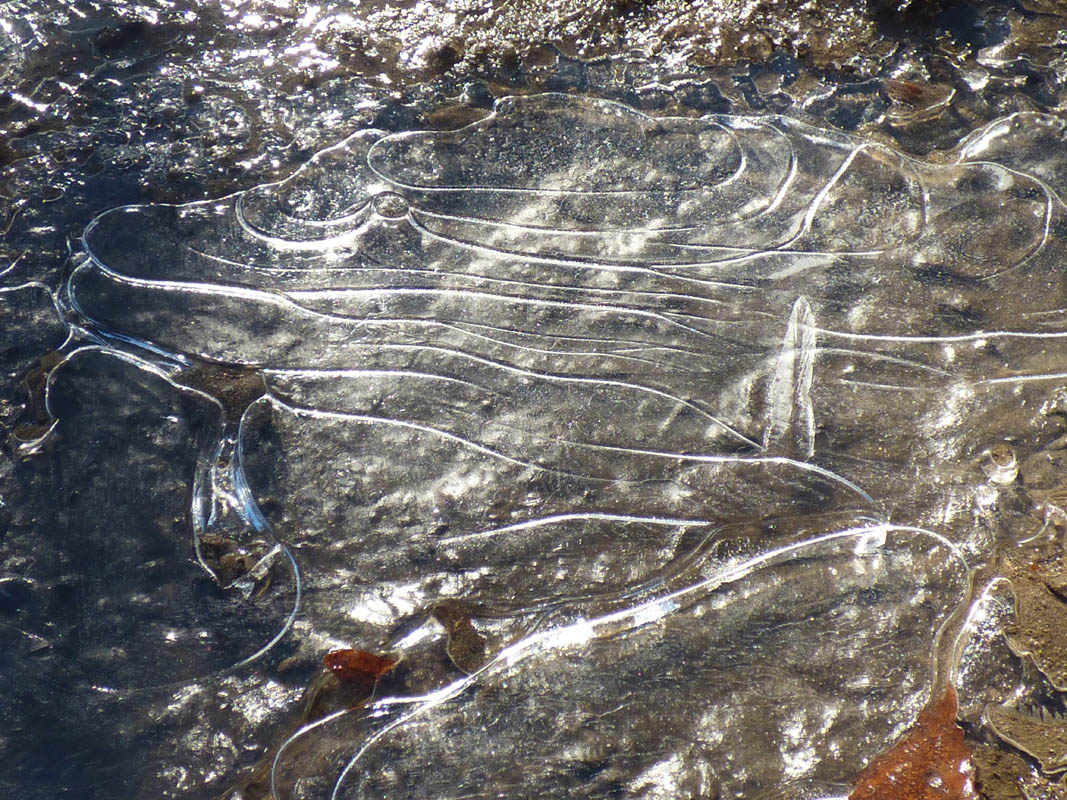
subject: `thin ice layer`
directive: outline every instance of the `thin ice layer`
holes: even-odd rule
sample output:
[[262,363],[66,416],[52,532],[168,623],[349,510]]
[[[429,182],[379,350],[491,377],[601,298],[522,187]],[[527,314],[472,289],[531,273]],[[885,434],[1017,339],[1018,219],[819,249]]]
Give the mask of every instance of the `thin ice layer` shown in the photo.
[[343,713],[299,732],[279,753],[274,780],[280,798],[493,798],[713,797],[740,798],[802,780],[849,784],[871,753],[886,748],[919,711],[930,690],[929,656],[940,624],[966,591],[967,569],[956,551],[938,536],[916,531],[869,528],[839,532],[759,558],[708,571],[701,582],[628,610],[532,637],[506,650],[480,672],[424,698],[380,701],[372,710]]
[[[70,280],[73,302],[101,329],[195,357],[262,368],[277,415],[296,415],[297,440],[332,420],[353,432],[383,432],[386,457],[403,473],[435,468],[442,491],[477,509],[493,506],[483,484],[463,486],[450,447],[488,463],[517,463],[536,503],[547,495],[535,487],[541,473],[634,488],[645,515],[730,521],[737,515],[705,508],[734,502],[731,486],[699,483],[700,508],[690,498],[692,464],[735,463],[712,474],[744,474],[761,517],[786,513],[764,498],[774,496],[799,510],[869,507],[866,497],[897,492],[900,469],[937,470],[947,484],[964,485],[959,460],[987,445],[981,439],[945,441],[946,425],[964,405],[1002,409],[1028,383],[1055,380],[1054,357],[1062,336],[1062,203],[1050,185],[1003,158],[1003,124],[971,138],[956,164],[926,164],[854,137],[814,129],[781,117],[656,119],[608,101],[546,95],[502,100],[487,117],[458,131],[393,134],[366,130],[317,156],[288,180],[207,204],[118,208],[97,218],[84,235],[87,258]],[[801,489],[803,504],[778,491],[769,458],[786,458],[798,484],[837,483],[836,496]],[[472,521],[440,520],[456,536],[532,517],[527,513]],[[313,478],[328,496],[348,496],[354,488],[344,469]],[[374,476],[365,476],[368,506],[385,499]],[[572,494],[560,503],[596,510]],[[392,519],[397,511],[386,503],[375,515]],[[885,431],[917,431],[917,436],[891,437]]]
[[[309,591],[303,611],[312,637],[403,651],[411,691],[442,685],[450,667],[433,649],[432,611],[442,599],[468,602],[489,654],[505,654],[396,734],[417,730],[397,748],[381,737],[360,758],[369,780],[392,781],[391,763],[404,758],[401,785],[422,797],[469,778],[460,754],[488,749],[484,790],[521,792],[502,772],[518,764],[547,788],[578,779],[596,796],[676,779],[680,791],[750,795],[749,775],[762,785],[846,782],[914,718],[928,687],[934,632],[960,600],[957,551],[919,530],[900,535],[923,551],[862,556],[863,570],[820,567],[813,539],[881,517],[937,529],[981,563],[1008,526],[1030,513],[1025,483],[985,479],[980,459],[1011,430],[1020,449],[1043,447],[1056,423],[1035,420],[1063,376],[1063,206],[1056,186],[1058,153],[1040,151],[1053,124],[997,123],[966,141],[955,163],[925,163],[870,142],[777,118],[654,119],[614,103],[552,95],[502,101],[484,119],[458,131],[396,134],[368,130],[319,155],[287,181],[203,204],[117,208],[92,222],[67,290],[86,326],[124,347],[166,351],[198,364],[246,365],[266,391],[234,427],[252,490],[301,562]],[[545,638],[577,631],[575,620],[640,614],[696,578],[785,546],[798,557],[758,571],[775,588],[730,595],[731,623],[709,634],[682,607],[585,644],[580,656]],[[329,789],[362,733],[350,733],[310,729],[293,752],[321,754],[301,792]],[[585,773],[559,755],[575,743],[529,737],[543,700],[561,713],[544,719],[596,750],[621,731],[634,737],[636,760],[595,752]],[[702,736],[690,698],[731,686],[745,688],[737,698],[707,697],[732,737],[695,756],[684,745]],[[810,579],[824,605],[792,602]],[[851,576],[861,574],[881,591],[862,596]],[[800,701],[800,720],[769,711]],[[869,676],[884,663],[893,674],[884,687]],[[830,717],[848,726],[848,737],[827,734]],[[460,699],[485,688],[486,706]],[[863,608],[863,625],[842,622]]]
[[[188,487],[204,448],[211,446],[219,414],[212,404],[180,392],[162,376],[140,364],[92,347],[76,352],[51,374],[48,394],[49,408],[58,418],[63,444],[55,456],[59,476],[78,476],[78,481],[57,480],[55,522],[58,529],[82,531],[65,549],[71,561],[61,582],[69,584],[78,628],[56,642],[75,677],[113,692],[176,683],[218,672],[256,655],[286,629],[296,600],[291,564],[280,556],[270,571],[269,589],[253,597],[221,592],[194,558]],[[120,468],[133,468],[135,477],[122,481],[113,480]],[[97,445],[103,440],[122,445],[104,456]]]

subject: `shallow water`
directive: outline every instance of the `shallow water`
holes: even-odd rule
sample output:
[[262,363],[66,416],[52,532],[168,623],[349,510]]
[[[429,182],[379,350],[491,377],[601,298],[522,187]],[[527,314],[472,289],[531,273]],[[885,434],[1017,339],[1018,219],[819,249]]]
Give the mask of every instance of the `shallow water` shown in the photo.
[[[839,797],[951,682],[986,797],[1052,797],[1056,785],[1002,742],[1033,753],[1033,725],[1055,739],[1067,660],[1059,647],[1064,389],[1064,122],[1053,112],[1060,73],[1036,19],[988,9],[972,29],[976,44],[937,74],[922,42],[874,52],[852,78],[784,51],[711,70],[666,52],[584,61],[538,49],[518,66],[389,56],[381,68],[337,61],[342,34],[372,23],[332,7],[277,21],[265,10],[124,8],[113,18],[76,5],[42,23],[39,9],[7,5],[7,74],[18,76],[6,98],[8,225],[2,290],[7,447],[0,469],[0,611],[4,616],[4,784],[20,796],[285,797],[466,796]],[[342,646],[401,655],[368,708],[350,709],[316,678],[325,652]]]

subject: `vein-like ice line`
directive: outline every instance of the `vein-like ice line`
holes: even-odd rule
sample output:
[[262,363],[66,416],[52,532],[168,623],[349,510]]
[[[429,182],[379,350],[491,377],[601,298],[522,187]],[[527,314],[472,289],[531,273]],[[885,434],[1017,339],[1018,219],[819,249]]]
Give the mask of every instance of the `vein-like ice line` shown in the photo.
[[851,166],[859,154],[870,148],[870,144],[864,142],[852,148],[833,174],[814,195],[809,203],[805,212],[804,219],[800,235],[810,229],[816,215],[825,198]]
[[[456,244],[481,254],[523,263],[534,263],[572,268],[578,266],[598,274],[635,274],[669,282],[674,281],[697,286],[727,289],[736,292],[756,292],[762,289],[748,284],[712,280],[705,278],[695,278],[688,275],[665,272],[640,263],[620,263],[570,260],[527,254],[519,254],[499,251],[469,242],[460,242],[442,237],[431,230],[419,228],[436,241],[452,246]],[[421,270],[417,268],[384,266],[382,261],[372,260],[366,253],[359,256],[368,264],[383,265],[374,267],[360,267],[360,269],[378,269],[408,273],[421,272],[432,275],[448,275],[489,281],[511,283],[510,279],[475,274],[462,270]],[[518,282],[523,286],[566,288],[567,284],[536,283]],[[689,264],[670,264],[663,267],[705,267],[707,262]],[[826,255],[823,253],[811,253],[815,255]],[[673,243],[673,248],[682,246]],[[801,255],[801,251],[790,251]]]
[[38,288],[43,290],[51,296],[54,290],[43,282],[31,280],[17,285],[0,287],[0,294],[6,293],[10,293],[21,290],[32,288]]
[[[555,257],[497,248],[456,237],[449,237],[426,227],[416,219],[416,215],[409,215],[408,219],[413,227],[424,235],[450,245],[457,245],[488,254],[498,258],[520,258],[527,262],[568,266],[577,264],[603,267],[647,264],[651,260],[646,257],[633,256],[631,261],[623,258],[598,260],[594,257]],[[761,250],[740,249],[741,255],[730,258],[685,262],[653,262],[672,269],[705,269],[710,266],[728,265],[733,266],[772,255],[787,256],[813,255],[831,257],[873,257],[885,254],[885,249],[858,251],[822,251],[788,250],[783,249],[807,232],[803,230],[785,241],[770,248]],[[675,249],[708,249],[713,250],[732,249],[728,246],[676,243],[664,243]],[[710,285],[732,286],[732,284],[717,284],[712,281],[705,281]],[[808,267],[794,267],[798,272]]]
[[[658,350],[705,358],[707,353],[698,350],[639,340],[623,339],[602,339],[554,334],[550,335],[551,339],[586,343],[601,342],[626,346],[620,349],[608,348],[601,350],[557,350],[531,347],[473,331],[467,328],[480,328],[499,331],[525,337],[538,337],[545,338],[549,335],[515,329],[471,323],[457,320],[451,321],[411,319],[381,319],[364,321],[369,323],[402,324],[418,325],[422,323],[452,331],[506,348],[534,354],[580,358],[611,358],[662,367],[663,363],[653,359],[633,356],[626,353]],[[700,372],[681,365],[672,365],[671,368],[687,372]]]
[[[819,268],[825,265],[806,259],[802,259],[792,264],[769,275],[767,279],[776,281],[802,274],[811,270]],[[831,256],[845,255],[857,257],[872,257],[883,255],[885,251],[870,251],[868,252],[832,253],[812,253],[812,255],[824,255]]]
[[[395,188],[412,190],[418,193],[509,193],[588,196],[610,195],[615,196],[622,194],[638,196],[705,194],[710,191],[717,191],[736,182],[747,169],[748,154],[734,132],[717,123],[718,127],[727,131],[738,145],[741,155],[741,164],[734,174],[718,183],[695,189],[665,188],[661,189],[621,190],[598,190],[576,189],[565,190],[534,188],[501,188],[470,186],[431,187],[406,185],[382,174],[371,165],[371,169]],[[476,223],[494,223],[531,231],[565,233],[569,235],[582,235],[603,236],[604,230],[559,229],[531,224],[495,220],[491,217],[441,213],[427,210],[414,205],[411,210],[429,217]],[[789,171],[780,184],[772,201],[763,209],[751,214],[733,216],[730,221],[741,222],[757,218],[773,211],[782,202],[797,171],[794,147],[789,143]],[[611,228],[610,232],[630,234],[677,232],[696,232],[706,229],[706,225]],[[780,130],[768,127],[784,139],[786,135]],[[387,137],[380,142],[386,143],[394,137]],[[744,248],[728,248],[739,250]]]
[[[708,127],[714,126],[731,138],[739,151],[739,166],[730,177],[715,185],[719,186],[731,181],[744,171],[745,162],[744,150],[735,132],[714,118],[704,117],[697,120],[681,117],[655,118],[617,102],[603,99],[589,100],[578,99],[578,104],[585,106],[595,106],[601,109],[614,112],[616,116],[636,118],[643,126],[660,126],[671,122],[688,126],[701,122]],[[393,186],[420,192],[454,192],[456,187],[440,187],[405,183],[382,172],[375,164],[376,151],[396,142],[411,139],[425,138],[435,132],[413,131],[386,136],[375,142],[367,151],[366,164],[379,179]],[[570,195],[615,196],[629,194],[647,194],[648,190],[617,189],[613,190],[537,189],[469,185],[461,187],[464,191],[483,192],[526,193],[535,192],[547,194]],[[484,127],[495,118],[512,110],[505,105],[510,101],[514,105],[515,97],[498,99],[495,110],[484,117],[454,131],[448,131],[449,135],[469,133]],[[561,93],[542,93],[534,102],[522,101],[525,105],[539,105],[548,100],[575,103],[575,97]],[[702,189],[688,190],[699,193]]]
[[[780,456],[721,456],[709,454],[687,454],[578,442],[574,442],[576,446],[594,450],[643,456],[673,461],[712,464],[726,464],[731,463],[788,465],[801,471],[817,475],[841,486],[857,495],[867,504],[876,505],[872,497],[858,485],[832,471],[807,462]],[[345,412],[329,411],[293,405],[272,395],[270,400],[293,414],[317,418],[344,419],[406,428],[442,437],[496,458],[528,468],[605,484],[628,483],[624,480],[601,478],[553,468],[511,457],[447,431],[430,426],[404,420]]]
[[[631,338],[584,336],[554,332],[549,334],[513,327],[475,322],[465,319],[448,321],[444,326],[469,334],[469,329],[486,329],[519,336],[566,341],[593,342],[610,344],[615,343],[628,345],[632,347],[643,346],[688,354],[705,356],[707,352],[691,348],[681,347],[665,342]],[[750,319],[722,319],[682,314],[675,311],[665,311],[669,315],[707,322],[711,322],[724,327],[741,326],[751,321]],[[755,311],[751,316],[764,318],[769,325],[778,322],[778,318],[768,313]],[[601,354],[612,351],[594,351]],[[550,352],[561,354],[559,350]]]
[[[414,215],[409,215],[408,220],[413,228],[417,230],[423,235],[449,246],[457,245],[495,258],[511,259],[520,258],[525,262],[570,267],[576,264],[593,266],[607,271],[633,269],[638,271],[655,272],[642,265],[649,263],[647,259],[634,258],[632,263],[620,260],[613,261],[607,260],[599,261],[592,257],[582,258],[576,257],[568,258],[520,252],[514,252],[477,243],[469,240],[446,236],[428,228],[417,220]],[[690,262],[692,263],[670,264],[671,268],[702,268],[707,266],[707,262]],[[710,285],[730,286],[732,284],[709,282]],[[727,261],[720,261],[714,263],[732,263]]]
[[[352,210],[340,216],[322,220],[295,217],[279,209],[277,213],[293,224],[302,227],[325,230],[332,228],[342,228],[358,222],[367,216],[367,210],[372,198],[368,195],[352,203],[347,207]],[[266,184],[236,193],[234,208],[235,215],[242,223],[242,227],[255,233],[258,238],[275,239],[268,231],[260,227],[254,222],[248,221],[246,208],[247,198],[257,199],[250,193],[255,189],[261,189],[267,186],[280,187],[285,181],[272,184]],[[324,241],[335,237],[327,236],[312,241]]]
[[[275,273],[279,272],[304,274],[311,271],[304,269],[291,267],[267,267],[254,262],[242,261],[236,261],[217,254],[213,254],[189,244],[181,244],[182,248],[200,258],[227,266],[249,271]],[[349,271],[349,268],[333,268],[323,267],[322,271]],[[314,249],[323,252],[328,251],[328,247],[321,246]],[[321,271],[317,263],[314,272]]]
[[385,369],[345,368],[326,369],[312,368],[288,369],[284,368],[265,368],[263,372],[265,376],[294,377],[344,377],[348,378],[365,377],[403,377],[424,378],[437,381],[471,387],[491,395],[502,396],[501,392],[475,382],[429,372],[401,369],[391,370]]
[[575,520],[589,520],[659,525],[673,527],[714,525],[712,520],[659,517],[649,517],[636,515],[614,514],[599,512],[586,512],[584,513],[564,513],[520,522],[496,528],[447,537],[437,540],[437,544],[444,545],[491,538],[500,535]]
[[[26,251],[23,251],[6,266],[0,270],[0,278],[6,275],[14,269],[26,254]],[[9,221],[8,230],[12,225],[14,217],[12,217],[11,221]],[[6,291],[6,289],[0,289],[0,291]],[[19,287],[9,287],[12,288],[21,288]]]
[[[349,288],[302,290],[284,290],[284,294],[300,307],[317,314],[319,309],[305,305],[304,301],[340,300],[359,299],[363,296],[397,297],[425,295],[448,297],[461,297],[488,300],[493,302],[583,310],[606,311],[643,317],[652,317],[693,332],[697,331],[678,321],[674,316],[684,316],[672,311],[657,312],[645,311],[638,307],[612,303],[583,302],[576,300],[550,300],[528,296],[501,294],[471,289],[428,287],[361,287]],[[575,286],[545,285],[544,288],[564,293],[583,294],[607,294],[675,298],[701,304],[720,306],[725,305],[722,301],[672,293],[645,293],[626,290],[598,290]],[[686,313],[685,317],[720,323],[718,318]],[[361,317],[333,312],[326,312],[341,319],[365,319]]]
[[[330,271],[395,273],[402,275],[420,274],[435,277],[455,277],[485,283],[562,292],[576,291],[592,293],[621,294],[658,298],[675,298],[713,305],[728,306],[728,302],[715,298],[686,294],[681,292],[619,289],[561,283],[523,281],[475,273],[464,270],[429,270],[412,267],[389,267],[384,265],[337,268]],[[762,291],[759,287],[741,283],[728,283],[697,279],[684,275],[675,275],[651,269],[597,263],[583,268],[595,273],[634,273],[651,277],[661,281],[723,288],[739,294]],[[767,312],[755,311],[750,313],[775,321],[779,318]],[[731,321],[705,317],[693,317],[713,321],[719,324],[730,324]],[[361,254],[364,263],[378,265],[383,262],[371,260],[366,254]],[[285,290],[289,295],[298,291],[316,291],[312,290]],[[474,326],[478,323],[463,321],[467,325]],[[557,335],[553,338],[578,338]],[[483,326],[501,329],[497,326]],[[349,287],[339,287],[343,291]]]
[[[353,267],[350,271],[364,273],[369,272],[392,273],[405,276],[420,275],[437,278],[450,277],[465,279],[478,283],[492,284],[527,289],[558,291],[576,291],[595,294],[616,294],[657,298],[679,298],[712,305],[727,306],[727,302],[711,297],[702,297],[674,291],[645,289],[636,290],[584,285],[520,280],[470,272],[465,269],[454,270],[444,269],[422,269],[415,267],[390,267],[382,265]],[[592,268],[586,267],[587,271],[597,276],[603,273],[646,273],[658,279],[671,278],[655,271],[627,268],[617,269],[610,265],[602,267],[598,265]],[[750,290],[754,288],[743,284],[733,284],[723,283],[722,287],[737,290]],[[373,261],[364,254],[359,254],[366,264],[380,265],[381,261]],[[673,279],[681,283],[694,283],[690,278],[679,276]]]
[[896,391],[915,392],[919,392],[923,391],[923,387],[919,387],[880,383],[848,379],[841,379],[840,382],[844,385]]
[[[430,270],[411,267],[390,267],[361,253],[364,265],[345,267],[317,267],[313,270],[288,267],[268,267],[257,264],[247,265],[189,247],[190,252],[232,266],[274,273],[304,274],[324,272],[335,273],[360,273],[377,272],[404,275],[419,274],[436,277],[446,276],[467,278],[480,282],[564,292],[572,291],[654,297],[676,298],[714,305],[727,306],[726,301],[675,292],[640,291],[515,280],[455,270]],[[619,268],[598,265],[597,271],[646,273],[660,279],[694,284],[719,286],[741,292],[758,290],[754,287],[743,284],[721,283],[665,274],[651,269]],[[287,296],[306,296],[317,292],[325,296],[332,292],[361,291],[385,291],[390,289],[415,288],[419,287],[340,287],[317,290],[284,289],[278,291]],[[531,332],[463,321],[461,325],[511,331],[521,335],[533,336]],[[578,337],[555,334],[552,338],[588,341],[612,341],[593,337]],[[638,340],[625,340],[683,352],[694,352],[655,343],[649,343]],[[729,324],[733,321],[687,315],[692,318],[713,321],[719,324]],[[102,266],[110,274],[124,276],[110,270],[94,258],[95,263]],[[772,314],[758,311],[753,313],[775,319]],[[510,295],[490,295],[506,298]],[[305,309],[312,313],[319,313],[312,309]],[[337,317],[347,319],[342,314]]]
[[[798,240],[810,231],[814,218],[826,196],[847,171],[859,153],[869,147],[866,142],[851,148],[846,156],[833,175],[810,200],[807,205],[802,225],[792,236],[760,253],[781,252],[808,254],[803,251],[785,251],[786,247]],[[771,279],[776,279],[805,271],[811,265],[798,264],[771,275]],[[869,251],[852,251],[832,252],[833,256],[874,256],[884,254],[884,249]],[[729,259],[717,260],[716,264],[727,264],[740,263],[752,257],[752,255]]]
[[[605,379],[581,378],[554,376],[522,369],[448,348],[419,345],[383,345],[379,348],[433,350],[460,356],[502,369],[551,381],[570,382],[598,385],[610,385],[633,389],[665,398],[682,404],[719,426],[739,440],[761,450],[760,445],[737,431],[725,422],[688,401],[666,392],[636,384]],[[344,317],[309,310],[278,294],[240,287],[218,286],[208,284],[132,278],[113,272],[94,258],[93,263],[120,283],[147,288],[156,288],[205,295],[218,294],[259,301],[296,309],[324,319],[349,319]],[[626,314],[626,307],[590,306],[594,308],[614,310]],[[676,323],[672,324],[707,338],[708,334]],[[643,312],[646,316],[667,321],[662,315]],[[574,307],[565,303],[551,303],[556,306]]]
[[[550,257],[524,253],[519,254],[498,250],[474,243],[450,239],[413,223],[414,227],[436,241],[450,246],[457,245],[488,256],[516,261],[572,268],[578,266],[601,273],[635,274],[667,281],[674,281],[704,287],[720,288],[738,292],[757,292],[763,289],[748,284],[692,277],[683,273],[677,274],[652,268],[646,263],[618,263]],[[315,267],[316,272],[339,272],[377,270],[410,274],[415,273],[455,276],[495,282],[512,283],[509,279],[475,274],[460,270],[427,270],[407,266],[397,267],[389,266],[365,253],[358,253],[363,263],[371,266]],[[663,268],[682,269],[707,267],[709,262],[663,264]],[[784,255],[850,255],[849,253],[827,253],[823,251],[786,251]],[[289,268],[272,268],[256,265],[254,269],[274,272],[301,273],[308,270]],[[566,288],[566,284],[514,282],[520,285],[549,288]],[[757,258],[772,253],[781,255],[775,251],[752,251],[752,257]],[[222,259],[224,263],[239,266],[243,264]],[[866,251],[851,255],[877,255]],[[680,248],[686,245],[671,243],[672,248]],[[263,237],[253,234],[258,240]],[[714,298],[704,298],[710,302]]]
[[[241,229],[251,237],[268,244],[280,251],[289,252],[310,252],[321,251],[324,246],[341,245],[351,242],[367,223],[365,222],[336,234],[306,241],[287,239],[281,236],[272,235],[249,222],[243,210],[243,193],[238,193],[234,202],[233,215]],[[344,222],[357,219],[360,211],[369,204],[365,204],[349,217],[345,218]],[[232,195],[222,200],[230,200],[235,196]],[[332,227],[339,224],[335,222],[331,222]]]
[[999,330],[993,331],[978,331],[968,334],[936,336],[913,336],[886,334],[870,334],[849,332],[819,327],[817,332],[822,336],[842,338],[856,340],[885,341],[908,343],[946,343],[971,342],[993,338],[1023,338],[1046,339],[1063,338],[1067,337],[1067,330],[1036,333],[1032,332]]
[[818,250],[784,249],[792,242],[801,237],[798,235],[779,245],[774,245],[763,248],[733,248],[727,245],[698,243],[674,242],[667,243],[673,248],[683,250],[736,250],[742,254],[734,258],[727,258],[691,263],[670,263],[663,266],[691,269],[696,267],[725,264],[733,265],[764,256],[776,256],[799,257],[803,256],[848,257],[869,258],[884,255],[889,251],[884,249],[866,250]]
[[964,137],[959,146],[959,156],[954,163],[959,165],[970,164],[991,164],[1005,169],[1016,174],[1020,174],[1039,183],[1062,205],[1063,201],[1058,191],[1046,183],[1036,175],[1028,173],[1023,173],[996,161],[981,160],[975,161],[968,160],[968,152],[997,129],[1012,125],[1017,118],[1035,114],[1035,112],[1015,112],[1007,116],[996,120],[981,127]]
[[[502,331],[516,335],[532,337],[542,335],[515,329],[469,323],[456,322],[455,324],[442,323],[442,327],[454,330],[467,336],[525,352],[543,355],[578,357],[611,357],[626,361],[662,367],[662,362],[649,358],[638,357],[630,353],[660,350],[672,353],[691,355],[703,358],[706,354],[696,350],[658,343],[627,339],[597,339],[589,337],[583,337],[556,335],[551,338],[561,340],[583,342],[601,342],[625,346],[619,349],[609,348],[599,351],[579,351],[575,350],[565,351],[531,347],[496,338],[467,329],[467,327]],[[700,372],[683,365],[672,365],[672,369],[689,373]]]
[[[101,261],[86,247],[89,259],[95,267],[119,283],[137,287],[186,292],[191,294],[228,296],[297,308],[302,308],[279,292],[256,289],[246,287],[198,282],[140,278],[117,272]],[[76,273],[88,268],[89,264],[82,264],[74,271]],[[77,306],[77,310],[87,318],[93,319]]]
[[959,374],[913,360],[869,351],[844,348],[830,348],[819,346],[819,354],[831,354],[851,356],[869,359],[873,361],[882,361],[923,371],[927,371],[947,377],[957,379],[962,378]]
[[987,166],[1002,170],[1012,175],[1035,183],[1042,189],[1045,195],[1045,212],[1043,234],[1040,242],[1024,257],[1008,268],[993,274],[999,274],[1023,265],[1032,258],[1034,254],[1042,248],[1049,238],[1053,205],[1057,202],[1063,207],[1063,202],[1056,190],[1049,184],[1036,175],[1021,171],[997,162],[989,161],[956,162],[961,166]]
[[348,420],[404,428],[438,436],[494,458],[526,468],[608,484],[618,483],[616,479],[597,478],[541,465],[506,455],[498,451],[442,429],[409,421],[386,417],[359,414],[350,412],[328,411],[291,404],[271,393],[271,402],[294,415],[312,418]]
[[373,346],[378,350],[387,350],[429,352],[439,352],[465,359],[504,371],[549,382],[569,383],[599,386],[612,386],[642,392],[668,400],[688,408],[709,421],[715,423],[740,441],[762,451],[762,445],[748,438],[724,421],[704,410],[692,402],[676,395],[641,384],[603,378],[565,376],[525,369],[452,348],[434,345],[416,345],[385,343],[377,343]]
[[1032,382],[1039,381],[1056,380],[1058,381],[1067,379],[1067,372],[1058,372],[1056,373],[1050,373],[1023,375],[1009,376],[979,380],[974,382],[978,385]]
[[763,125],[763,127],[776,133],[787,145],[789,156],[789,166],[788,171],[771,203],[755,216],[759,217],[768,215],[777,209],[784,201],[798,173],[798,161],[795,147],[785,132],[773,125]]
[[[495,427],[526,436],[531,436],[530,431],[516,425],[500,422],[494,422]],[[552,441],[578,447],[596,447],[593,444],[560,436],[555,436]],[[451,413],[464,417],[481,425],[485,425],[485,420],[477,414],[465,410],[453,409]],[[279,399],[284,403],[288,402],[294,408],[308,409],[310,407],[299,404],[295,404],[280,397],[275,391],[270,390],[271,397]],[[456,383],[478,389],[483,388],[476,384],[455,380]],[[408,373],[399,370],[391,373],[392,377],[407,377]],[[441,377],[423,373],[424,377],[436,378]],[[500,393],[490,390],[488,393],[500,397]],[[395,419],[389,416],[389,418],[374,416],[375,419]],[[340,411],[340,414],[356,413]]]
[[[551,301],[517,295],[504,294],[470,288],[423,286],[369,286],[365,287],[333,287],[321,289],[287,289],[283,292],[295,300],[306,298],[310,300],[357,297],[364,295],[377,295],[432,294],[470,296],[518,302],[540,302],[579,307],[608,308],[632,308],[628,306],[593,303],[583,304],[575,302]],[[486,281],[532,289],[537,289],[582,295],[616,295],[624,297],[686,300],[694,303],[720,307],[729,305],[721,300],[667,291],[648,291],[576,285],[495,280]]]
[[[319,318],[346,321],[363,319],[310,309],[294,301],[287,293],[274,290],[262,290],[239,286],[134,277],[114,271],[90,253],[89,258],[101,271],[115,279],[119,283],[142,288],[158,289],[204,295],[221,295],[285,306]],[[620,305],[579,303],[541,300],[534,298],[508,298],[516,302],[563,308],[614,312],[624,316],[630,315],[653,319],[694,334],[703,338],[712,338],[707,332],[685,325],[666,315]]]
[[[544,233],[555,233],[566,237],[585,238],[600,238],[607,234],[624,237],[645,235],[651,237],[667,233],[697,233],[722,224],[736,224],[744,222],[753,217],[728,217],[724,220],[706,220],[702,224],[686,225],[669,225],[650,227],[614,227],[595,229],[573,228],[561,228],[483,216],[433,211],[414,204],[410,209],[410,214],[445,221],[450,221],[473,225],[479,227],[512,228],[525,232]],[[736,245],[716,244],[688,244],[690,248],[718,249],[742,253],[755,252],[758,248],[748,248]],[[652,242],[672,246],[684,246],[680,243],[652,238]]]

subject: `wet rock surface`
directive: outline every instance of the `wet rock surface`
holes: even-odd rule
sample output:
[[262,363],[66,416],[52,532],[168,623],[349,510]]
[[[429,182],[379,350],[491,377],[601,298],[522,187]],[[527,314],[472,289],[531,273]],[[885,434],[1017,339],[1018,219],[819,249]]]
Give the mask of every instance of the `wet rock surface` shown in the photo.
[[[1061,797],[1064,574],[1060,558],[1065,510],[1061,199],[1065,184],[1063,11],[1059,4],[561,3],[123,5],[0,3],[0,421],[0,659],[8,689],[0,698],[0,793],[21,797],[206,797],[275,791],[279,797],[374,796],[420,785],[419,795],[506,790],[511,796],[842,797],[868,764],[897,741],[947,680],[955,683],[981,797]],[[351,649],[404,656],[374,687],[375,715],[327,691],[328,709],[300,718],[326,653]]]

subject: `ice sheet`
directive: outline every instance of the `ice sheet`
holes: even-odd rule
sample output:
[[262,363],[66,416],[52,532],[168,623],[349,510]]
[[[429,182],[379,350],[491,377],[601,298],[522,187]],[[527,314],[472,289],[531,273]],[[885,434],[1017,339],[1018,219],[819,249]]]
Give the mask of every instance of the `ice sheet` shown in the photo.
[[[654,118],[613,102],[557,95],[504,98],[483,119],[456,131],[360,132],[314,157],[290,179],[206,203],[120,207],[91,222],[63,296],[86,334],[173,385],[218,401],[222,419],[191,469],[194,554],[222,589],[258,597],[266,570],[294,559],[305,591],[297,621],[308,648],[347,641],[402,653],[396,698],[311,725],[282,748],[273,776],[283,797],[611,796],[673,786],[674,796],[752,797],[757,790],[843,785],[914,720],[924,701],[977,662],[968,638],[983,626],[1003,554],[1044,527],[1059,495],[1033,493],[1059,425],[1065,339],[1063,157],[1053,146],[1063,123],[1030,113],[995,121],[938,162],[912,159],[878,143],[776,117]],[[431,609],[444,600],[465,602],[489,642],[486,667],[461,680],[439,653]],[[289,625],[283,613],[264,646]]]

